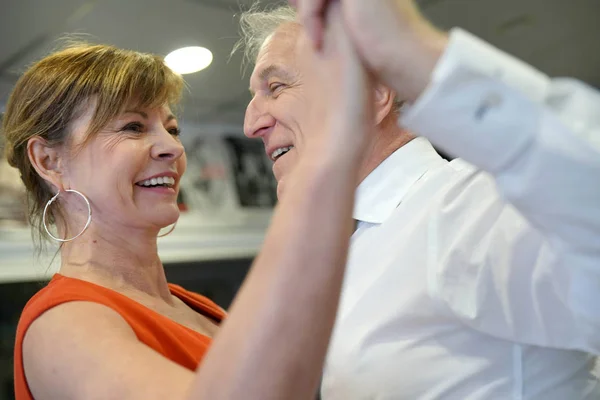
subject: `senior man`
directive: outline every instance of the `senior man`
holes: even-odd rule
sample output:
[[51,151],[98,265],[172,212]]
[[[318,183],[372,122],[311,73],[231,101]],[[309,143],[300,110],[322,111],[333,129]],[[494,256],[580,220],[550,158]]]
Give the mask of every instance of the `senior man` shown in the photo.
[[[585,162],[581,177],[590,183],[600,169],[596,150],[525,95],[518,95],[510,83],[493,81],[485,74],[497,64],[523,69],[540,81],[534,82],[510,70],[510,77],[523,79],[529,89],[539,89],[546,78],[457,29],[448,38],[423,20],[410,1],[342,1],[346,17],[350,19],[349,3],[380,25],[406,24],[383,42],[360,40],[360,30],[370,28],[351,19],[345,22],[359,52],[385,85],[378,85],[373,96],[375,121],[370,133],[371,143],[361,166],[354,216],[358,224],[352,242],[336,326],[328,354],[322,388],[323,399],[587,399],[600,397],[600,386],[591,373],[600,344],[598,241],[593,228],[600,218],[589,198],[599,198],[598,188],[579,189],[565,170]],[[316,128],[308,130],[305,122],[314,111],[305,89],[315,67],[301,61],[306,31],[297,21],[294,10],[286,7],[264,12],[249,12],[242,17],[245,46],[255,65],[249,84],[254,97],[248,107],[244,129],[247,136],[262,139],[274,165],[279,197],[285,196],[297,158],[306,150],[306,137],[323,134]],[[462,152],[475,167],[461,160],[447,162],[439,156],[427,140],[410,132],[427,135],[452,153]],[[569,202],[573,192],[581,196],[592,225],[584,223],[586,217]],[[481,53],[492,60],[492,68],[472,66],[468,61]],[[554,149],[556,173],[549,175],[539,170]],[[321,23],[305,18],[308,32],[318,41]],[[564,191],[551,198],[541,198],[537,191],[548,194],[548,186]],[[400,109],[398,98],[411,104],[406,112]],[[410,131],[398,126],[399,115]]]

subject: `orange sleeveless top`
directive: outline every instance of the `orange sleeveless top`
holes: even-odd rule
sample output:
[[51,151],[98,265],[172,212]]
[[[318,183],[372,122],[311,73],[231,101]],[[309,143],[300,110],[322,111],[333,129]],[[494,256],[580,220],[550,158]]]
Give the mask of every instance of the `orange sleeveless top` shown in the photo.
[[[25,334],[32,322],[46,311],[58,305],[72,301],[88,301],[104,305],[118,312],[133,329],[139,340],[167,358],[192,371],[196,369],[211,343],[211,339],[171,320],[166,317],[115,291],[89,282],[56,274],[48,285],[31,298],[22,312],[17,329],[14,354],[14,379],[16,400],[34,400],[25,379],[22,354],[22,345]],[[169,284],[170,292],[199,313],[212,319],[219,324],[225,316],[224,310],[203,296],[187,291],[180,286]]]

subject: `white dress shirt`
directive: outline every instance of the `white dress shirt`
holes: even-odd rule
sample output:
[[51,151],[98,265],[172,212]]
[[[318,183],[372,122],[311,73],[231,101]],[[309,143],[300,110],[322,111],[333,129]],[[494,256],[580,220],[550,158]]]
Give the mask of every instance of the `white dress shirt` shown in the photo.
[[[458,159],[449,163],[438,156],[425,138],[418,138],[399,149],[366,178],[358,189],[355,216],[359,223],[352,242],[337,322],[328,354],[322,386],[323,400],[380,399],[445,399],[468,400],[523,399],[563,400],[600,399],[600,385],[591,373],[595,354],[600,354],[600,182],[600,153],[590,132],[598,130],[597,117],[586,107],[597,94],[580,84],[563,81],[552,84],[536,72],[461,31],[453,31],[449,48],[437,68],[431,87],[403,118],[404,124],[454,154],[459,154],[479,168]],[[497,75],[518,83],[516,87],[497,79]],[[549,104],[563,104],[556,112],[549,109]],[[478,60],[478,67],[469,67],[469,58]],[[518,75],[519,68],[534,76]],[[536,99],[530,95],[543,88]]]
[[593,256],[592,268],[597,269],[600,261],[600,92],[579,81],[567,78],[552,79],[519,60],[501,51],[460,29],[455,29],[451,32],[449,45],[433,74],[430,86],[413,107],[402,118],[402,124],[418,134],[427,137],[432,143],[494,175],[502,195],[515,206],[556,245],[578,250]]

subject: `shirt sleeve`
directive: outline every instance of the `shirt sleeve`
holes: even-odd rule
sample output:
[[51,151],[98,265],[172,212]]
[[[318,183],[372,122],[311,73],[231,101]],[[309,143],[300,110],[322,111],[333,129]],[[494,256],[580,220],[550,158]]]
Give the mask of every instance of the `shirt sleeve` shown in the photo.
[[428,215],[428,285],[430,297],[439,305],[440,310],[475,330],[500,339],[523,344],[600,354],[600,266],[595,255],[581,251],[566,251],[529,223],[522,213],[502,198],[492,177],[488,173],[467,165],[451,183],[441,188]]
[[452,155],[460,157],[477,167],[470,178],[466,179],[444,198],[439,210],[432,216],[430,228],[433,270],[430,283],[432,296],[466,324],[485,333],[508,340],[535,345],[580,350],[600,354],[600,194],[600,94],[589,86],[572,79],[551,79],[528,65],[459,29],[453,29],[448,47],[437,66],[429,86],[419,99],[403,113],[400,123]]
[[492,174],[502,196],[511,203],[538,229],[555,244],[571,251],[594,254],[596,259],[596,280],[600,273],[600,94],[594,89],[573,79],[551,79],[523,62],[501,51],[460,29],[456,28],[451,31],[449,44],[434,72],[429,86],[419,99],[403,113],[400,123],[417,134],[427,137],[435,145],[452,155],[457,156]]

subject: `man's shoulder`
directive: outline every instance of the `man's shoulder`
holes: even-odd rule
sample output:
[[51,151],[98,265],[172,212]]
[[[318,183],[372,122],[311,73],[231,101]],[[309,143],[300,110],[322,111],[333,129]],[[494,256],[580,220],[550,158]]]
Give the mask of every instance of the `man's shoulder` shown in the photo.
[[448,162],[447,166],[458,173],[468,173],[473,172],[479,170],[475,166],[460,158],[456,158]]
[[433,172],[422,184],[417,186],[413,192],[417,201],[421,201],[423,205],[427,204],[436,209],[445,208],[450,205],[467,211],[475,204],[505,202],[496,184],[494,177],[490,174],[461,159],[454,159],[438,170]]
[[495,181],[493,176],[487,172],[473,165],[462,159],[457,158],[448,162],[441,168],[431,171],[425,177],[423,188],[427,187],[430,191],[434,191],[438,195],[442,196],[451,195],[463,196],[468,195],[480,196],[484,192],[488,195],[495,196],[499,195],[497,190]]

